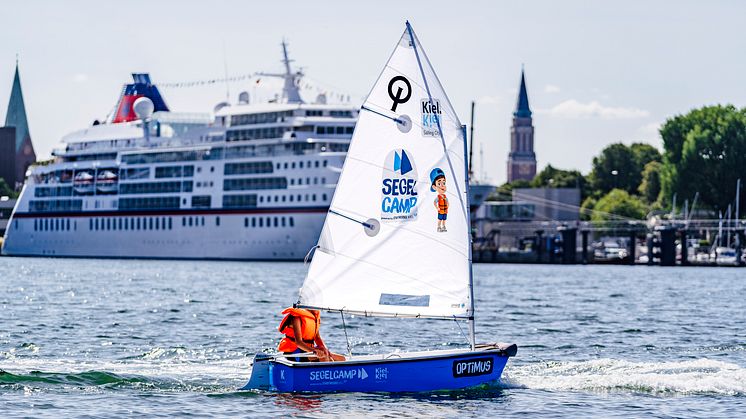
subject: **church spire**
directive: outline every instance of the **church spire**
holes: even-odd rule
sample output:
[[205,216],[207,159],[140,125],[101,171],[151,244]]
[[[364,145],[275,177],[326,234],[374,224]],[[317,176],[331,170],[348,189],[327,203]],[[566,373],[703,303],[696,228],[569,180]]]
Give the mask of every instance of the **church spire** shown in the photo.
[[522,67],[520,87],[516,107],[514,114],[515,117],[531,118],[532,114],[531,110],[530,110],[528,97],[525,79],[525,73]]
[[11,126],[16,128],[16,152],[20,151],[26,137],[30,137],[24,101],[20,81],[18,60],[16,64],[15,74],[12,86],[5,122],[5,126]]

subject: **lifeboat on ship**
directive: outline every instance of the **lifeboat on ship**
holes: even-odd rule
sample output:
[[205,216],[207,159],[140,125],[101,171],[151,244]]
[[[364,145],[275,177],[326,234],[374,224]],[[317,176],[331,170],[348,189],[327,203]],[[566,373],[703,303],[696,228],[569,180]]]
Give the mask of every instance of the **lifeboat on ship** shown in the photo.
[[74,189],[77,194],[92,194],[94,190],[94,178],[93,174],[89,171],[81,171],[76,174],[74,178],[73,185]]
[[109,169],[100,170],[96,179],[96,188],[98,192],[103,193],[113,193],[117,191],[118,183],[118,176],[113,170]]

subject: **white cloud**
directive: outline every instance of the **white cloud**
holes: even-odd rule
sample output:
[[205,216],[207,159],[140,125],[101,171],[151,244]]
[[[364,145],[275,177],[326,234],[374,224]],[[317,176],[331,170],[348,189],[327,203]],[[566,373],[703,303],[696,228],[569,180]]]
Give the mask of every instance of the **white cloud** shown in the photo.
[[497,105],[502,103],[502,100],[500,96],[496,95],[488,96],[490,95],[486,95],[481,97],[476,101],[478,104],[493,105]]
[[73,81],[77,83],[83,83],[87,81],[88,79],[88,75],[83,73],[78,73],[73,76]]
[[650,112],[638,108],[630,107],[615,107],[605,106],[597,101],[591,101],[587,103],[580,102],[574,99],[570,99],[560,103],[545,112],[552,116],[561,118],[576,119],[599,117],[605,119],[624,119],[641,118],[649,116]]
[[659,130],[662,124],[659,122],[651,122],[640,127],[638,130],[641,135],[649,139],[654,138],[660,138]]
[[561,89],[557,86],[555,85],[547,84],[544,89],[544,92],[550,94],[559,93]]

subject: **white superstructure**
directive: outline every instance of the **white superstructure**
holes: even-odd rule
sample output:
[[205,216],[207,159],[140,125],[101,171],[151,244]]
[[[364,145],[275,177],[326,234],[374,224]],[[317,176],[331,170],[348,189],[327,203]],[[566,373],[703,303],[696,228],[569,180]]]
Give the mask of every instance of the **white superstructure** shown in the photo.
[[[135,80],[155,92],[156,111],[143,130],[143,120],[132,118],[132,102],[143,94],[126,86],[117,116],[108,121],[68,135],[54,152],[55,163],[32,168],[9,223],[2,250],[7,255],[89,257],[300,260],[316,244],[343,164],[359,111],[354,106],[301,102],[297,88],[301,73],[292,73],[285,53],[285,87],[282,98],[275,103],[251,104],[245,102],[219,108],[213,115],[170,113],[146,75],[135,75]],[[159,111],[158,100],[166,110]]]

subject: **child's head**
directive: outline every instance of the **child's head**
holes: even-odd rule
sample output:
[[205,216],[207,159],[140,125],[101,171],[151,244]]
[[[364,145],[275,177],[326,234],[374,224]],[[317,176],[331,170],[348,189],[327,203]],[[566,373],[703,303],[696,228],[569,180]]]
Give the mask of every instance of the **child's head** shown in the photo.
[[438,193],[442,194],[446,192],[446,181],[445,174],[442,169],[436,168],[431,171],[430,175],[431,183],[431,192],[435,192],[437,190]]

